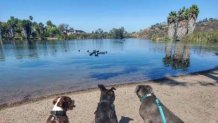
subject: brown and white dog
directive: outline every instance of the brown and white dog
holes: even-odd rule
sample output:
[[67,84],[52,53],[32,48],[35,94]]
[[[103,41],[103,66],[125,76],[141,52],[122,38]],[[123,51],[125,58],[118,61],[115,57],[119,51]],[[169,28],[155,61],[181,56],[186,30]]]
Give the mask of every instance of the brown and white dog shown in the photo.
[[75,106],[74,103],[76,102],[69,97],[65,96],[61,96],[56,98],[53,101],[54,106],[49,117],[48,118],[46,123],[69,123],[68,116],[67,117],[66,113],[68,110],[72,110]]

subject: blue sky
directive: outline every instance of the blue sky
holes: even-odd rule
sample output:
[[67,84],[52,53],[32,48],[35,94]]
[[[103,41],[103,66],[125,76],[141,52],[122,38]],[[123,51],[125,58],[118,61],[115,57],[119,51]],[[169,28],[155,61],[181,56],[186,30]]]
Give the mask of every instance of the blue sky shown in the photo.
[[24,19],[31,15],[34,17],[34,21],[41,22],[45,23],[48,20],[50,20],[56,24],[66,23],[73,27],[77,29],[81,29],[85,31],[90,32],[98,28],[101,28],[106,31],[110,30],[111,28],[124,26],[126,30],[131,32],[136,31],[148,27],[153,24],[166,21],[168,13],[172,10],[179,10],[182,6],[188,7],[193,4],[197,4],[200,9],[199,19],[202,19],[208,17],[218,18],[218,0],[0,0],[0,21],[5,21],[11,16],[13,16]]

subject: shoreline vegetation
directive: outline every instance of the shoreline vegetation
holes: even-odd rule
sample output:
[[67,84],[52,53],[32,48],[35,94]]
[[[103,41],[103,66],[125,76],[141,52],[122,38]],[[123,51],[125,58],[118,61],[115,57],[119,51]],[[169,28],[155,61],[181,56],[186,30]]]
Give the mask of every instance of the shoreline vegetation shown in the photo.
[[9,40],[26,40],[30,41],[35,40],[60,40],[81,39],[117,39],[130,38],[131,34],[127,32],[124,28],[125,27],[115,28],[112,29],[108,32],[104,31],[100,28],[90,33],[86,33],[85,31],[72,28],[67,24],[61,23],[63,24],[56,25],[52,23],[53,22],[49,20],[44,24],[40,22],[39,23],[34,21],[32,15],[31,17],[30,15],[28,19],[20,19],[12,16],[5,22],[1,22],[0,20],[0,40],[6,41]]
[[[118,89],[114,92],[116,93],[116,98],[115,102],[118,119],[120,120],[124,117],[128,117],[134,119],[132,122],[135,123],[143,122],[138,113],[140,102],[134,92],[136,85],[143,84],[147,84],[152,86],[155,93],[162,102],[170,109],[180,117],[187,123],[191,123],[195,122],[202,123],[205,121],[214,122],[218,121],[217,117],[218,111],[213,109],[218,108],[218,105],[215,104],[218,98],[217,81],[216,79],[218,75],[218,68],[214,68],[214,69],[181,76],[175,77],[167,77],[164,79],[155,80],[151,80],[146,82],[126,84],[120,85],[114,85]],[[54,96],[45,97],[41,99],[34,101],[30,101],[21,105],[15,105],[11,107],[5,108],[0,110],[0,114],[1,116],[0,121],[3,123],[10,123],[15,121],[13,120],[19,119],[18,123],[30,121],[36,121],[36,123],[44,122],[49,114],[49,113],[52,108],[52,101],[54,97],[59,95],[52,95]],[[94,112],[96,109],[100,94],[98,89],[94,88],[92,89],[86,90],[69,93],[64,94],[75,99],[76,108],[68,113],[69,119],[72,122],[92,122],[94,117]],[[202,94],[196,97],[196,93],[200,93]],[[204,117],[200,116],[201,114],[205,114]],[[212,93],[214,98],[210,98]],[[128,100],[128,103],[124,103]],[[23,112],[24,109],[27,112]],[[124,112],[130,112],[127,114]],[[212,112],[209,114],[206,112]],[[83,111],[86,110],[86,112]]]

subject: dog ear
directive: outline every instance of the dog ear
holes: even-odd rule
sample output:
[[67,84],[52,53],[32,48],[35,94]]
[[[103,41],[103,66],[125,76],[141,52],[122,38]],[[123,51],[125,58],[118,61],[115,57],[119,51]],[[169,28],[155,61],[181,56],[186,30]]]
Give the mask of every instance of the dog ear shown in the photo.
[[64,107],[64,105],[66,101],[65,98],[67,97],[62,97],[61,99],[60,97],[59,103],[58,101],[57,106],[62,107]]
[[56,97],[53,101],[53,103],[52,101],[53,105],[55,105],[57,101],[60,97]]
[[107,90],[104,85],[100,84],[99,83],[98,88],[102,91],[106,91]]
[[135,93],[138,93],[141,87],[142,86],[138,85],[135,90]]
[[113,87],[110,89],[112,91],[117,89]]

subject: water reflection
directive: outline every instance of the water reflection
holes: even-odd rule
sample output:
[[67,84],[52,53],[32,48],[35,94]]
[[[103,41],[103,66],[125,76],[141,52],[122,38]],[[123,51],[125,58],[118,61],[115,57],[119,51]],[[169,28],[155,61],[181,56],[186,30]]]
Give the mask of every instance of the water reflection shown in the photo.
[[117,40],[112,40],[112,46],[114,49],[123,50],[126,42],[125,43],[125,39],[121,39]]
[[165,66],[169,66],[173,68],[174,69],[187,69],[189,67],[190,63],[190,44],[183,43],[179,42],[174,43],[170,42],[166,44],[165,49],[165,54],[166,54],[164,58],[163,57],[163,62]]
[[[61,54],[64,55],[68,53],[72,50],[73,51],[79,51],[83,52],[88,51],[92,52],[94,50],[98,51],[98,50],[102,51],[97,54],[97,56],[101,54],[107,54],[107,50],[109,49],[113,51],[117,50],[121,50],[120,51],[124,49],[125,41],[126,40],[109,40],[105,41],[101,40],[91,40],[85,41],[79,40],[73,41],[69,41],[63,40],[65,41],[41,41],[28,43],[27,41],[16,42],[16,41],[7,42],[5,45],[1,45],[1,59],[5,58],[6,57],[15,56],[15,57],[17,60],[27,58],[34,59],[38,59],[43,56],[52,56],[54,57]],[[7,54],[5,57],[3,50],[6,49],[8,53]],[[113,49],[111,48],[112,46],[113,48]]]
[[3,43],[0,43],[0,61],[4,61],[5,59],[3,46]]
[[[169,42],[163,46],[161,43],[155,43],[149,44],[143,42],[145,41],[138,42],[138,44],[134,44],[134,41],[131,42],[123,40],[99,40],[77,41],[67,41],[63,40],[65,41],[42,41],[29,43],[24,41],[19,42],[13,41],[12,42],[0,45],[0,57],[1,61],[8,57],[12,56],[14,55],[16,59],[30,58],[31,59],[38,59],[43,56],[55,56],[58,54],[62,54],[62,55],[71,53],[69,52],[72,51],[81,51],[77,54],[81,53],[81,54],[88,51],[91,52],[95,50],[98,51],[103,51],[102,54],[105,54],[110,51],[115,52],[120,51],[133,50],[131,49],[138,50],[142,50],[148,48],[149,51],[159,53],[163,52],[164,46],[165,48],[165,55],[163,59],[163,62],[165,66],[169,66],[173,68],[174,69],[185,69],[189,67],[190,63],[190,56],[191,48],[194,53],[199,54],[204,54],[208,52],[213,52],[214,50],[218,51],[218,48],[214,47],[212,47],[208,44],[201,44],[195,45],[179,42]],[[134,45],[138,45],[135,48]],[[7,53],[4,53],[6,49]],[[137,51],[136,53],[141,53]],[[214,54],[217,55],[217,52]],[[130,54],[133,53],[132,51]],[[150,46],[145,46],[148,45]]]

